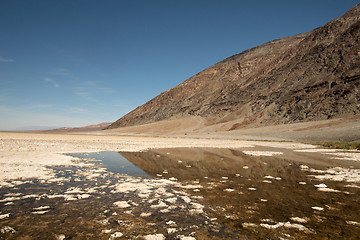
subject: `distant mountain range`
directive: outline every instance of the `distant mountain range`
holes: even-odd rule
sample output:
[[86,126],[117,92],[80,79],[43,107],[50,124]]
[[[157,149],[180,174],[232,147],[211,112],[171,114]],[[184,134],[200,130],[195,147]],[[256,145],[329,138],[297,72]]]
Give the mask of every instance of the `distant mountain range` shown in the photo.
[[249,127],[266,126],[281,124],[340,118],[346,116],[352,116],[360,114],[360,3],[340,17],[329,22],[325,25],[306,33],[272,41],[230,57],[206,69],[175,87],[164,92],[126,115],[107,127],[107,129],[134,126],[162,121],[178,121],[182,119],[196,119],[204,126],[217,125],[228,131]]
[[20,127],[13,130],[14,131],[31,131],[44,130],[48,130],[60,128],[57,126],[23,126],[25,127]]
[[79,132],[83,132],[98,131],[103,129],[109,126],[112,123],[99,123],[101,124],[90,125],[82,127],[63,127],[59,128],[59,127],[39,126],[32,126],[15,129],[14,131],[29,131],[33,132],[52,133],[64,133]]

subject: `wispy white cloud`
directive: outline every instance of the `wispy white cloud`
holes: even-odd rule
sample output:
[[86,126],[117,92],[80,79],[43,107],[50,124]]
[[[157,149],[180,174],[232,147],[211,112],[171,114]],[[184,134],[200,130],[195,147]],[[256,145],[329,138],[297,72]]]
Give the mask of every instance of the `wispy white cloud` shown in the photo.
[[14,60],[13,59],[5,58],[0,56],[0,62],[6,62],[7,63],[14,62]]
[[113,94],[115,92],[113,89],[101,86],[102,85],[98,82],[96,81],[92,81],[88,80],[90,81],[84,81],[80,86],[74,87],[74,94],[87,101],[101,105],[103,103],[98,99],[100,99],[109,94]]
[[35,104],[31,106],[31,108],[36,109],[48,109],[52,107],[54,105],[48,104]]
[[89,110],[85,108],[73,107],[71,108],[70,108],[65,112],[68,114],[80,114],[89,113]]
[[45,80],[43,81],[53,84],[54,87],[57,88],[61,86],[55,81],[55,79],[47,77],[43,79]]

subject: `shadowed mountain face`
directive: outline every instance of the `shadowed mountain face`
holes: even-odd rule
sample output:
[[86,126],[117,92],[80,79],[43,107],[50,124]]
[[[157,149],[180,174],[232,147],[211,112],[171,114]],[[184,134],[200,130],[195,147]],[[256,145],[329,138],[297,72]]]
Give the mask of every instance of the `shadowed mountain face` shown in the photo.
[[208,68],[175,87],[163,93],[141,106],[137,108],[108,127],[113,128],[145,124],[168,119],[179,119],[194,116],[204,117],[208,125],[236,121],[228,130],[233,130],[247,126],[259,126],[336,118],[360,113],[360,94],[359,90],[360,80],[360,5],[356,5],[341,17],[331,21],[323,26],[307,33],[277,40],[267,43],[228,58]]

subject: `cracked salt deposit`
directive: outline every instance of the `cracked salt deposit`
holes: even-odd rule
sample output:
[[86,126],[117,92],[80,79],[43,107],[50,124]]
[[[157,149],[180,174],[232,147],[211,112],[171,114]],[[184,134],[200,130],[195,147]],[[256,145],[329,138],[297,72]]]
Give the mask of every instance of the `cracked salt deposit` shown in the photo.
[[294,228],[300,231],[308,232],[308,233],[312,232],[311,230],[300,224],[287,222],[279,222],[275,224],[260,224],[260,226],[269,229],[276,229],[280,227],[290,228]]
[[334,153],[326,153],[332,156],[332,158],[340,160],[355,161],[360,161],[360,152],[338,152]]
[[7,214],[0,214],[0,220],[3,219],[7,218],[11,215],[9,213]]
[[147,235],[143,237],[144,239],[145,240],[164,240],[167,238],[162,234],[149,234],[151,235]]
[[354,169],[338,167],[334,167],[336,168],[330,168],[326,170],[322,170],[308,169],[308,171],[321,174],[322,175],[308,175],[317,179],[323,180],[338,181],[356,183],[360,183],[360,169]]

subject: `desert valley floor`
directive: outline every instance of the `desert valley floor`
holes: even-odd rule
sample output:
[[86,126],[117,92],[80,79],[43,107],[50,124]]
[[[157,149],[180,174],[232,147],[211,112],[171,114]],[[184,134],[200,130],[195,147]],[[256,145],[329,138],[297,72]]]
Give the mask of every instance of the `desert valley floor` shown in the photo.
[[0,137],[0,239],[197,239],[360,239],[360,151],[350,150],[323,149],[314,145],[290,142],[285,142],[153,137],[109,136],[70,134],[3,133]]

